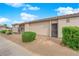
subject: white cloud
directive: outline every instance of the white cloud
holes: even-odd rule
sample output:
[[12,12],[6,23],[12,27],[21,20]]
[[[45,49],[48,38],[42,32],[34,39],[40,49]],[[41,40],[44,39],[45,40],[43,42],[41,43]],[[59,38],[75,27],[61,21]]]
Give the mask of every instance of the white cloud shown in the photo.
[[13,24],[18,23],[19,24],[20,23],[33,21],[37,19],[39,17],[37,16],[32,14],[28,14],[28,13],[23,12],[19,15],[21,16],[21,20],[15,20],[11,23]]
[[0,18],[0,23],[4,23],[10,21],[8,18]]
[[32,21],[38,18],[38,16],[30,14],[24,12],[20,14],[22,19],[25,21]]
[[14,7],[21,7],[25,5],[22,3],[4,3],[7,5]]
[[40,10],[40,7],[33,6],[29,4],[27,4],[26,7],[23,8],[23,10],[29,9],[30,10]]
[[56,9],[58,15],[64,15],[69,14],[78,13],[79,12],[79,8],[66,7],[60,7]]
[[27,7],[31,7],[31,5],[30,4],[26,4]]
[[40,10],[40,8],[35,6],[30,5],[30,4],[18,3],[4,3],[7,5],[18,8],[19,7],[23,7],[23,11],[27,10],[25,9],[34,10]]
[[13,24],[18,23],[23,23],[25,21],[19,20],[15,20],[11,23]]
[[39,10],[41,8],[37,7],[30,7],[27,9],[32,10]]

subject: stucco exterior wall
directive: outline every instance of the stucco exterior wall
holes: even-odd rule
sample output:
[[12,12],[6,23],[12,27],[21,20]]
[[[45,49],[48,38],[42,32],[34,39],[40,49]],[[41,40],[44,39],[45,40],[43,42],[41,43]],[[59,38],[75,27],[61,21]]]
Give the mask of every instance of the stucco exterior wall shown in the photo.
[[[51,36],[51,29],[52,31],[51,26],[52,24],[57,23],[57,20],[55,20],[49,21],[51,20],[47,21],[38,22],[30,23],[25,23],[25,31],[31,31],[35,32],[39,35]],[[13,30],[12,28],[13,32],[18,32],[19,25],[17,25],[13,26]]]
[[61,38],[62,38],[62,28],[65,26],[79,26],[79,17],[77,17],[73,18],[63,19],[58,20],[58,37]]
[[41,22],[31,23],[30,26],[30,31],[34,31],[35,32],[39,35],[43,35],[48,36],[50,35],[50,29],[49,31],[50,27],[50,22],[48,21],[43,21],[45,22]]
[[53,20],[52,19],[51,24],[58,23],[58,20]]
[[30,31],[30,27],[29,24],[25,24],[25,31]]
[[37,22],[32,23],[28,24],[25,24],[25,31],[31,31],[35,32],[39,35],[51,36],[51,32],[52,28],[51,30],[51,25],[58,22],[57,20],[51,20],[53,21],[48,20],[50,21]]
[[12,31],[17,33],[18,31],[19,25],[16,25],[12,27]]

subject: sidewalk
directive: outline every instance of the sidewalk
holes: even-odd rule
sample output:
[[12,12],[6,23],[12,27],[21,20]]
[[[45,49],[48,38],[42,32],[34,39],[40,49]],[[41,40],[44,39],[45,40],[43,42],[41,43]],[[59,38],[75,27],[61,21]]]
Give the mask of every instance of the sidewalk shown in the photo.
[[35,55],[33,54],[21,46],[10,41],[0,36],[0,56],[30,56]]

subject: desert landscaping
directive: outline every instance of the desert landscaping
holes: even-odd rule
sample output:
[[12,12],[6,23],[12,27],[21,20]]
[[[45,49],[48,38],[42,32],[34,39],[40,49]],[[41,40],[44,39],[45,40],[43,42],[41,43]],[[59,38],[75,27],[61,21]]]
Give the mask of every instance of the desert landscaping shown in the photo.
[[[23,44],[21,37],[21,35],[19,34],[15,34],[9,35],[1,34],[1,36],[6,38],[6,39],[11,41],[20,45],[26,49],[30,51],[39,55],[52,56],[62,56],[60,55],[64,56],[68,56],[75,55],[75,56],[79,55],[79,53],[67,47],[61,46],[59,41],[59,44],[57,41],[53,41],[48,38],[50,37],[46,37],[38,35],[36,38],[37,39],[32,42],[27,43],[29,42],[26,43],[25,41]],[[50,38],[53,39],[57,39],[55,38]],[[58,43],[58,44],[57,45],[57,43]]]

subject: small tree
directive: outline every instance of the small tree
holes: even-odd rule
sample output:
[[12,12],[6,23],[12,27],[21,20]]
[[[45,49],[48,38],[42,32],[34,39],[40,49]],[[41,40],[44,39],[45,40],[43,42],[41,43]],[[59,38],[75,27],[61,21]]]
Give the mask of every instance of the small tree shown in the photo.
[[3,24],[3,26],[7,27],[8,25],[7,24]]

